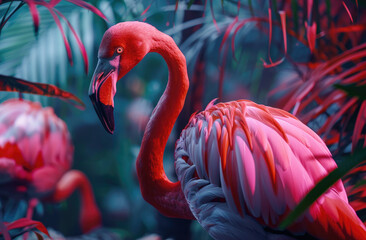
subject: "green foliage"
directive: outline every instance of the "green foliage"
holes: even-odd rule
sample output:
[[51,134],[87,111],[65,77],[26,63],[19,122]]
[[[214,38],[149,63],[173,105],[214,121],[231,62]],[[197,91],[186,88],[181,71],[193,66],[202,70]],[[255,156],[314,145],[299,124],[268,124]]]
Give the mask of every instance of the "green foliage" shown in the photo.
[[358,85],[357,83],[353,84],[345,85],[335,84],[334,87],[342,90],[347,93],[347,95],[352,97],[356,97],[361,100],[366,100],[366,84],[362,85]]

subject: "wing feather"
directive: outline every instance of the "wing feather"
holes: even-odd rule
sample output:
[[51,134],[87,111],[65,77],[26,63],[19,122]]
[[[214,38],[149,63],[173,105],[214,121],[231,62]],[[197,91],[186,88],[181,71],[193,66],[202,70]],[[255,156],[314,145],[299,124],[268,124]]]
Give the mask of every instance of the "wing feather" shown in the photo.
[[[183,180],[182,185],[192,211],[204,227],[214,236],[223,226],[219,223],[214,223],[214,219],[230,219],[236,214],[234,223],[238,228],[246,218],[251,217],[264,226],[275,229],[280,220],[300,202],[313,186],[337,166],[324,142],[313,131],[290,114],[282,110],[267,107],[243,100],[238,102],[220,103],[216,105],[212,105],[203,112],[195,115],[190,121],[177,143],[176,156],[180,163],[176,165],[178,178]],[[338,239],[349,238],[352,231],[359,231],[358,236],[365,236],[366,231],[364,226],[349,205],[342,182],[340,180],[314,203],[309,210],[288,229],[295,234],[302,234],[308,232],[320,239],[326,239],[328,235]],[[181,172],[190,170],[179,166],[189,163],[196,169],[198,179],[191,174],[191,179]],[[244,230],[232,234],[226,239],[237,239],[244,231],[247,235],[251,232],[250,226],[246,227],[241,226]],[[206,181],[207,185],[201,187],[199,179]],[[182,154],[186,154],[186,160],[182,160]],[[259,231],[258,236],[263,236],[263,232]],[[349,217],[349,222],[343,219]]]

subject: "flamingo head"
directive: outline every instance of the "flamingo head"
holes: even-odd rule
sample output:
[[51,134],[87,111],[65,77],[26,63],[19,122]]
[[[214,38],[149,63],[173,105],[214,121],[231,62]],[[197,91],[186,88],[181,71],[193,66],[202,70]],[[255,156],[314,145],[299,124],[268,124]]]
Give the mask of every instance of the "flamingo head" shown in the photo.
[[114,108],[114,101],[113,99],[116,92],[116,82],[131,70],[134,66],[138,64],[151,49],[151,43],[157,30],[152,26],[146,23],[140,22],[123,22],[110,27],[105,33],[101,42],[98,54],[98,62],[92,78],[89,90],[89,96],[98,115],[105,129],[112,134],[114,130],[114,118],[113,114]]

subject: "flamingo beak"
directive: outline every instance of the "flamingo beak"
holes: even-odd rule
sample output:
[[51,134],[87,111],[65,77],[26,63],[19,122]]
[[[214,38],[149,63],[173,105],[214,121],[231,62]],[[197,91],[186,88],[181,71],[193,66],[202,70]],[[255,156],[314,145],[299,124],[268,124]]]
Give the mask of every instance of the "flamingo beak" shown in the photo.
[[91,83],[89,89],[89,96],[93,104],[95,110],[106,131],[112,135],[115,127],[113,110],[114,111],[114,98],[116,91],[116,84],[118,80],[119,63],[120,57],[119,55],[111,59],[107,59],[99,58],[96,68],[93,75]]

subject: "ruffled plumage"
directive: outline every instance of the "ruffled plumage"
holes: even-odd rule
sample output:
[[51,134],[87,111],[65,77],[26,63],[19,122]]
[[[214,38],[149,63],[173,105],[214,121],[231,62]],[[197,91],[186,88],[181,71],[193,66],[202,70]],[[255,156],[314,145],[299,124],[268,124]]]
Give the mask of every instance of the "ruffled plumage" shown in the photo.
[[[211,235],[215,236],[222,224],[238,226],[224,239],[238,239],[254,232],[258,233],[257,238],[269,239],[268,233],[263,230],[264,226],[274,229],[288,212],[292,210],[315,184],[337,166],[324,142],[310,129],[289,113],[278,109],[256,104],[250,101],[242,100],[215,105],[211,104],[202,112],[193,116],[177,142],[176,149],[176,168],[178,177],[181,181],[183,190],[192,211],[195,216]],[[320,239],[366,239],[366,231],[364,226],[348,203],[347,196],[341,181],[338,181],[310,207],[308,211],[291,226],[288,230],[295,235],[308,233]],[[215,218],[232,219],[231,222],[211,221]],[[248,227],[249,222],[254,223]],[[198,185],[204,182],[203,186]]]

